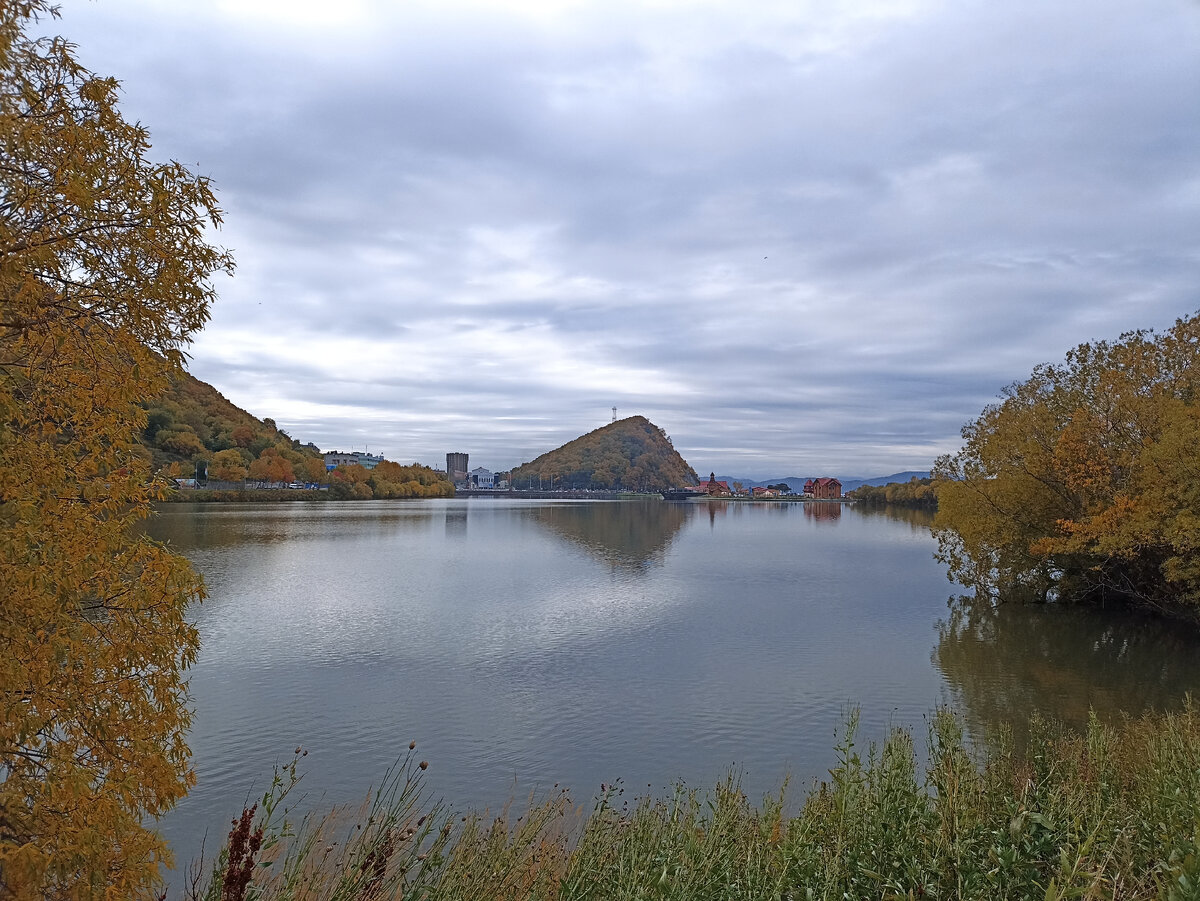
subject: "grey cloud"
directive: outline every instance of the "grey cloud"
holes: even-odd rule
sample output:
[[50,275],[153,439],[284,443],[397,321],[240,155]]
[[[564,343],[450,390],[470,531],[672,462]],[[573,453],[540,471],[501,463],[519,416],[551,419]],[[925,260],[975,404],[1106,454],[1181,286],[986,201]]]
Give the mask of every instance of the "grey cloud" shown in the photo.
[[60,27],[82,45],[85,61],[124,79],[130,113],[150,126],[158,151],[194,164],[218,183],[240,265],[196,348],[195,371],[260,416],[281,397],[296,403],[295,436],[342,447],[360,438],[428,463],[459,447],[501,466],[523,461],[604,422],[609,407],[652,415],[696,466],[765,476],[822,469],[845,474],[923,468],[1003,386],[1082,341],[1169,322],[1195,309],[1200,218],[1200,10],[1173,0],[937,5],[868,18],[742,5],[675,11],[622,3],[579,7],[567,23],[533,24],[501,9],[391,9],[363,33],[308,37],[243,28],[198,4],[175,16],[151,4],[113,2],[69,9]]

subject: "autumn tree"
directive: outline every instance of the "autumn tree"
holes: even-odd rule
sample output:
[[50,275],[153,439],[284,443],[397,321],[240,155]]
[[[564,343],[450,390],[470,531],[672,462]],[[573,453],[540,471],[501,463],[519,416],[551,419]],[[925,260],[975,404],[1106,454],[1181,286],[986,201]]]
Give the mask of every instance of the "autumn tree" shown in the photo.
[[202,585],[186,563],[133,529],[161,487],[149,478],[146,453],[134,443],[148,421],[140,402],[163,392],[169,371],[181,366],[183,346],[208,317],[213,273],[231,268],[229,255],[205,242],[206,230],[221,220],[209,183],[175,163],[152,163],[146,130],[123,119],[116,106],[117,83],[81,68],[64,39],[31,37],[39,22],[57,14],[46,0],[0,2],[0,649],[0,899],[127,897],[149,896],[168,851],[152,824],[186,792],[192,778],[184,735],[190,720],[183,674],[197,652],[197,633],[184,614],[188,604],[202,596]]
[[292,463],[287,459],[274,447],[269,447],[264,449],[257,459],[252,462],[249,467],[249,477],[259,481],[272,482],[292,482],[295,477]]
[[245,480],[248,474],[248,465],[240,450],[230,448],[214,454],[209,467],[209,477],[221,481],[237,482]]
[[1148,331],[1129,332],[1116,341],[1082,344],[1069,353],[1064,364],[1038,366],[1028,380],[1014,385],[963,430],[964,449],[937,462],[939,515],[935,521],[941,556],[956,579],[994,596],[1128,604],[1174,614],[1200,615],[1200,457],[1200,317],[1181,319],[1163,335]]

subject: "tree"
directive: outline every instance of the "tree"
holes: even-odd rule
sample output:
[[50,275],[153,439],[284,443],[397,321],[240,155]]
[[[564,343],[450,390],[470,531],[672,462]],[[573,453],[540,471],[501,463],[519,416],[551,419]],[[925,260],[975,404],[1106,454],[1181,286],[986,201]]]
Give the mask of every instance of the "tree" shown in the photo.
[[209,477],[221,481],[237,482],[246,480],[248,473],[248,467],[244,457],[239,450],[231,448],[219,452],[214,455],[209,468]]
[[164,486],[150,480],[146,456],[134,443],[148,421],[140,402],[164,391],[168,373],[182,365],[182,348],[207,319],[214,272],[232,270],[228,253],[205,242],[206,229],[221,219],[210,184],[176,163],[150,163],[147,131],[124,120],[116,108],[117,83],[81,68],[65,40],[29,37],[38,20],[57,15],[47,0],[11,0],[0,5],[0,649],[0,898],[143,897],[152,891],[168,851],[151,826],[186,790],[192,779],[184,733],[190,720],[183,674],[197,652],[197,634],[184,615],[187,605],[203,596],[202,583],[185,562],[134,530]]
[[1003,402],[990,406],[963,430],[965,448],[936,462],[938,516],[936,526],[941,556],[956,579],[991,595],[1133,605],[1196,618],[1200,612],[1200,462],[1194,453],[1200,439],[1200,317],[1181,318],[1168,333],[1130,332],[1113,343],[1081,344],[1069,353],[1064,364],[1038,366],[1028,380],[1005,389]]
[[258,458],[251,463],[248,470],[250,478],[260,481],[269,482],[292,482],[295,477],[292,463],[280,454],[276,448],[270,447],[264,449]]

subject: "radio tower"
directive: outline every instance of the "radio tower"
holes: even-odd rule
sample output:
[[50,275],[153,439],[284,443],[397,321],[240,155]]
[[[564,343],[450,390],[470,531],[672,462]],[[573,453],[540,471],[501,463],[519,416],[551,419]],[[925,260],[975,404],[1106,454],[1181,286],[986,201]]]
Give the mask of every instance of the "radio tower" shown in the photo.
[[613,415],[612,418],[612,422],[616,423],[617,415],[617,407],[613,405],[612,410]]

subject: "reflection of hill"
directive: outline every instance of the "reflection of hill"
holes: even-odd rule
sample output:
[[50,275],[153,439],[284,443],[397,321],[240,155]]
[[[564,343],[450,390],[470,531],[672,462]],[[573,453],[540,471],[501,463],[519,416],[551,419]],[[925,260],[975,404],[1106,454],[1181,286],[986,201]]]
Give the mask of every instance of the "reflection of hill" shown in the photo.
[[940,638],[933,660],[948,681],[958,706],[975,726],[1010,723],[1019,742],[1023,737],[1019,730],[1034,710],[1077,728],[1085,726],[1092,707],[1103,722],[1115,720],[1123,713],[1134,714],[1177,707],[1185,692],[1200,690],[1200,634],[1181,625],[1119,612],[1048,606],[1001,605],[997,607],[965,597],[954,602],[949,618],[939,625]]
[[531,518],[557,535],[583,548],[596,558],[613,566],[624,568],[643,568],[649,565],[660,565],[665,552],[681,528],[694,512],[695,505],[649,501],[642,503],[636,502],[557,504],[536,507],[529,511]]

